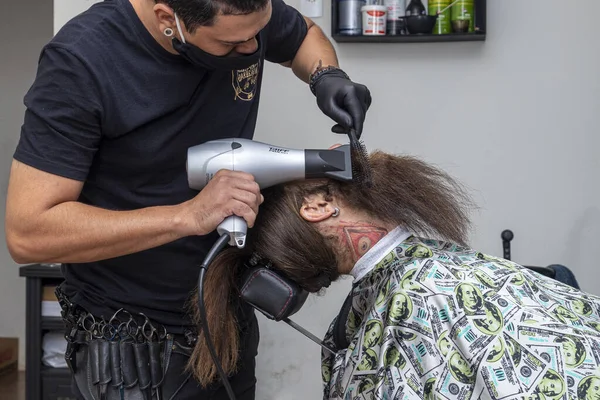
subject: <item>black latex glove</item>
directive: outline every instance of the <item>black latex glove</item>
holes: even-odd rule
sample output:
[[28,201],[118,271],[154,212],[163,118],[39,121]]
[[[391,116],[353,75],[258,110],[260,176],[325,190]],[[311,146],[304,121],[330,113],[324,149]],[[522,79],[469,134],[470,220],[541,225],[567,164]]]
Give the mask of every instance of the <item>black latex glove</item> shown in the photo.
[[371,95],[369,89],[364,85],[352,82],[346,74],[340,69],[332,69],[323,72],[316,76],[311,88],[316,97],[317,104],[323,113],[338,123],[332,127],[332,132],[337,133],[347,133],[354,127],[358,139],[362,133],[366,113],[371,104]]

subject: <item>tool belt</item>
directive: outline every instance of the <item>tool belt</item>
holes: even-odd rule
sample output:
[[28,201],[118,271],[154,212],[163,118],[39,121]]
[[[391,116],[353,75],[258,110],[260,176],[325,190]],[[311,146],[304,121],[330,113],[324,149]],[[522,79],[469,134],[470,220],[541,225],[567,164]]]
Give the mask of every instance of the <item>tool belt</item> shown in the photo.
[[[67,344],[65,359],[79,386],[86,385],[90,392],[86,395],[82,390],[82,395],[87,399],[91,393],[92,399],[108,400],[115,399],[125,399],[125,390],[137,387],[141,393],[140,398],[144,400],[162,399],[163,383],[171,351],[176,348],[192,350],[198,334],[190,330],[181,335],[170,334],[165,327],[152,321],[142,313],[134,314],[122,309],[115,312],[109,320],[99,319],[81,307],[71,302],[58,286],[56,290],[56,295],[62,310],[61,314],[66,327],[65,337]],[[78,351],[87,346],[87,357],[77,356]]]

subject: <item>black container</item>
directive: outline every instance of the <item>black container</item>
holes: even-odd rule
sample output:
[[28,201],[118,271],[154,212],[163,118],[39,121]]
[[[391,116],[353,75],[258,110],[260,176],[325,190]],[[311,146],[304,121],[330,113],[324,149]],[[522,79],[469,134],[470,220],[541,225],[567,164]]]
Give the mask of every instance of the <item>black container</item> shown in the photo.
[[407,34],[405,21],[404,21],[403,17],[401,17],[395,20],[387,20],[386,33],[386,35],[405,35]]
[[431,34],[435,25],[437,19],[437,15],[412,15],[404,17],[407,29],[409,34]]

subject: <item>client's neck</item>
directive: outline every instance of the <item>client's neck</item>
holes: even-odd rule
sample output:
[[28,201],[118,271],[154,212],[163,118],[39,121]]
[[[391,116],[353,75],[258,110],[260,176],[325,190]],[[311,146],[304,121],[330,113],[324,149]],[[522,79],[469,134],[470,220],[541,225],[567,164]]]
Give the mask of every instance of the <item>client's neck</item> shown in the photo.
[[339,242],[340,254],[339,253],[340,263],[338,266],[340,273],[347,274],[350,272],[358,260],[372,248],[377,243],[397,226],[390,224],[365,218],[356,219],[350,218],[344,218],[339,221],[336,230],[336,235]]

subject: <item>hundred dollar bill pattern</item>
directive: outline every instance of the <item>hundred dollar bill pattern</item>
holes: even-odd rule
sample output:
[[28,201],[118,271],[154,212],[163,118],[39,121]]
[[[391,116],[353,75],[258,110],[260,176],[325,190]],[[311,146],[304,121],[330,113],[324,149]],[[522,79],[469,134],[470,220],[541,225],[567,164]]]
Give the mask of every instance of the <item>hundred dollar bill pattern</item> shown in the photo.
[[336,322],[339,317],[348,347],[338,349],[334,355],[324,351],[322,355],[323,400],[379,399],[400,400],[408,399],[491,400],[534,399],[573,400],[600,399],[600,297],[580,291],[527,269],[513,262],[450,243],[411,236],[404,241],[382,251],[370,272],[352,286],[350,312],[335,318],[323,339],[331,347],[336,347]]

